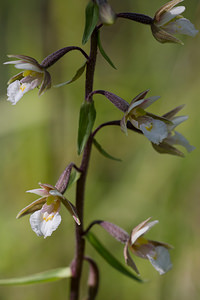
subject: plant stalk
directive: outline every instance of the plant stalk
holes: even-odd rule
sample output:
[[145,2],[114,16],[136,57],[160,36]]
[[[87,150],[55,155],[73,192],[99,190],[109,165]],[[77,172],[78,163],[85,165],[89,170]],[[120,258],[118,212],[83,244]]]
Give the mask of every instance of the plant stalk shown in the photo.
[[[75,255],[73,261],[71,265],[72,274],[70,292],[70,300],[78,300],[80,291],[80,281],[82,272],[82,268],[84,257],[85,245],[85,241],[83,236],[84,228],[84,206],[85,186],[90,157],[93,137],[90,135],[87,142],[84,150],[81,164],[80,168],[81,172],[81,176],[77,182],[76,191],[76,205],[77,213],[81,222],[81,226],[76,224],[76,232],[75,230],[76,238],[76,244]],[[97,51],[97,30],[95,29],[91,37],[90,51],[90,55],[87,64],[86,70],[85,93],[85,99],[87,99],[88,95],[92,92],[93,88],[94,74],[96,61]]]

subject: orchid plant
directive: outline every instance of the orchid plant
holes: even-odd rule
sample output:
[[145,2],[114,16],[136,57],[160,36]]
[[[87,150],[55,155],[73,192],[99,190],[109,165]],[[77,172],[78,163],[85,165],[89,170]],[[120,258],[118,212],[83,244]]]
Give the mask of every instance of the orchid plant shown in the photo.
[[[184,106],[179,106],[160,116],[148,111],[150,106],[160,98],[156,96],[147,96],[149,90],[145,90],[128,102],[119,96],[109,91],[93,89],[94,73],[96,65],[97,52],[99,51],[111,67],[115,67],[111,60],[105,52],[101,44],[100,36],[101,28],[105,25],[113,25],[117,19],[123,18],[150,26],[152,33],[156,40],[162,43],[169,42],[183,44],[174,34],[178,33],[195,36],[198,32],[192,23],[180,15],[185,11],[185,6],[175,6],[184,0],[173,0],[162,6],[155,14],[153,18],[149,16],[132,12],[125,12],[115,13],[107,0],[90,0],[85,10],[85,27],[82,41],[83,45],[90,41],[90,51],[88,55],[82,48],[75,46],[65,47],[56,51],[49,55],[40,63],[34,58],[24,55],[8,55],[8,57],[16,59],[4,63],[7,64],[14,64],[15,68],[23,70],[9,80],[7,92],[8,100],[14,105],[28,92],[38,87],[40,96],[52,87],[51,76],[48,69],[70,51],[78,50],[84,57],[86,61],[77,71],[71,80],[61,84],[59,86],[68,84],[76,80],[86,71],[85,80],[85,97],[80,109],[78,137],[78,154],[82,156],[81,165],[77,166],[71,162],[65,169],[54,186],[47,183],[40,184],[40,188],[27,191],[41,197],[18,212],[17,219],[30,213],[30,224],[32,229],[38,236],[49,237],[61,223],[60,209],[62,204],[69,211],[75,222],[76,247],[74,257],[69,267],[43,273],[38,276],[34,275],[34,283],[70,277],[71,282],[69,300],[78,300],[80,296],[80,284],[83,262],[87,261],[90,265],[87,300],[95,299],[98,291],[99,283],[99,272],[98,267],[94,259],[85,255],[85,242],[88,241],[111,266],[125,275],[141,283],[138,269],[130,253],[144,259],[148,260],[159,274],[164,274],[172,268],[169,251],[173,247],[166,243],[149,240],[143,236],[159,221],[152,221],[148,218],[133,229],[130,235],[120,227],[107,221],[94,220],[85,230],[84,223],[84,205],[85,199],[84,194],[87,174],[91,151],[93,145],[107,158],[115,159],[103,149],[96,139],[97,132],[107,126],[118,126],[127,136],[128,130],[141,134],[149,140],[157,152],[180,156],[185,155],[173,145],[182,145],[189,153],[194,149],[183,135],[174,130],[178,125],[187,120],[187,116],[175,116]],[[121,111],[121,120],[107,121],[94,129],[96,114],[94,99],[99,93]],[[99,225],[119,242],[124,244],[124,256],[127,267],[119,262],[103,245],[90,230],[95,224]],[[64,196],[70,185],[76,183],[76,196],[74,205]],[[0,284],[6,284],[6,280],[1,280]],[[30,279],[24,279],[24,284]],[[13,285],[17,282],[13,279]]]

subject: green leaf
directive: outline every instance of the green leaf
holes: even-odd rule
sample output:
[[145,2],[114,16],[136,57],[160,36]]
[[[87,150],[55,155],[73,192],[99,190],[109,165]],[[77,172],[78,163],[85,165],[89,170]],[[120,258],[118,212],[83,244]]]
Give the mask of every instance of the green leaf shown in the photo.
[[72,79],[69,80],[65,82],[55,85],[53,86],[57,88],[71,83],[75,81],[80,78],[84,71],[87,63],[86,61],[76,72]]
[[87,6],[86,8],[85,15],[85,27],[83,36],[82,40],[82,44],[84,44],[87,42],[96,26],[97,22],[98,22],[99,14],[99,9],[96,3],[92,1],[90,1]]
[[101,154],[107,158],[117,161],[123,161],[120,159],[116,158],[112,156],[104,150],[100,144],[94,139],[93,138],[93,142],[96,148]]
[[105,248],[95,236],[95,235],[90,232],[88,232],[86,236],[86,237],[89,242],[95,249],[105,260],[109,264],[118,271],[127,276],[139,282],[144,282],[125,267]]
[[95,110],[94,103],[93,101],[91,102],[84,102],[81,107],[80,112],[79,121],[78,140],[78,154],[80,155],[83,150],[85,145],[92,130],[96,116],[96,112]]
[[23,277],[6,279],[0,279],[0,285],[21,285],[34,284],[48,282],[60,280],[64,278],[68,278],[71,277],[71,271],[70,267],[66,267],[64,268],[59,268],[51,270],[46,271],[44,272],[31,275]]
[[98,30],[98,47],[100,52],[104,58],[110,65],[112,67],[115,69],[117,69],[111,60],[105,52],[101,44],[100,37],[100,33]]

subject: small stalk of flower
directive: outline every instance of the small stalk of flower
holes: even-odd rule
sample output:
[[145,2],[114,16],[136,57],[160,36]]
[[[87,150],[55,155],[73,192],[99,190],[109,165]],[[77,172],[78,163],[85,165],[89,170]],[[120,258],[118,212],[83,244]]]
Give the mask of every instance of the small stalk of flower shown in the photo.
[[61,203],[63,203],[74,219],[77,224],[80,225],[80,221],[76,212],[76,209],[71,202],[66,199],[55,187],[48,184],[43,184],[39,183],[41,188],[27,191],[27,192],[36,194],[42,197],[33,202],[29,205],[21,210],[17,216],[19,218],[28,214],[31,214],[30,219],[30,224],[33,231],[39,236],[43,236],[45,238],[51,235],[58,227],[61,221],[61,217],[59,213],[60,209]]
[[154,149],[160,153],[168,153],[173,155],[182,156],[183,158],[184,154],[181,151],[174,147],[174,145],[178,145],[182,146],[189,152],[193,151],[196,148],[190,144],[184,136],[178,132],[174,130],[177,126],[188,119],[188,116],[175,116],[184,106],[185,105],[181,105],[172,110],[162,116],[173,122],[171,123],[173,124],[168,125],[168,134],[166,138],[158,145],[153,144]]
[[164,274],[172,268],[172,264],[170,258],[169,251],[173,247],[165,243],[149,240],[143,237],[154,225],[158,223],[157,220],[149,222],[151,218],[148,219],[141,223],[136,227],[132,231],[130,236],[125,245],[124,251],[125,263],[131,267],[139,274],[139,272],[136,266],[129,253],[128,249],[135,255],[139,257],[144,259],[148,259],[154,268],[158,271],[160,275]]
[[175,34],[181,34],[188,35],[194,37],[198,32],[190,21],[182,16],[181,14],[185,11],[185,7],[183,6],[173,7],[175,6],[179,3],[183,1],[184,0],[174,0],[169,2],[164,5],[157,11],[155,15],[152,23],[151,26],[152,33],[156,40],[157,40],[162,43],[170,42],[182,44],[184,43],[173,35]]
[[28,56],[22,55],[8,55],[8,57],[20,59],[19,60],[9,61],[3,64],[14,64],[17,69],[22,69],[23,71],[12,77],[8,82],[8,87],[7,92],[8,100],[14,105],[22,98],[24,94],[31,90],[35,89],[36,87],[40,87],[38,95],[42,95],[45,91],[51,87],[51,77],[48,71],[43,67],[33,58]]

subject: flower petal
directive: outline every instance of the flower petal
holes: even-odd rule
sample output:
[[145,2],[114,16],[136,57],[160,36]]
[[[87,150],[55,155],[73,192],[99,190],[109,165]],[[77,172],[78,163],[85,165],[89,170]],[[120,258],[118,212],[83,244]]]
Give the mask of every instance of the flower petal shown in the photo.
[[180,145],[184,147],[185,147],[185,149],[189,152],[193,151],[195,148],[194,146],[190,145],[188,141],[183,135],[176,131],[175,130],[175,134],[166,139],[166,142],[170,145]]
[[[149,223],[144,222],[140,224],[145,224],[141,227],[139,227],[141,225],[139,225],[134,229],[133,230],[131,234],[131,245],[133,245],[139,237],[140,237],[147,232],[156,224],[160,221],[157,220],[149,222],[148,221],[150,219],[147,219],[147,221]],[[138,228],[138,231],[137,229]]]
[[162,25],[169,23],[167,22],[169,22],[177,16],[181,14],[185,11],[185,7],[183,6],[173,7],[170,11],[163,13],[163,14],[160,18],[159,22],[156,22],[156,25],[160,27],[166,27]]
[[61,221],[61,217],[59,213],[58,212],[50,214],[50,216],[46,211],[47,217],[40,210],[35,212],[30,216],[30,222],[32,230],[39,236],[44,236],[45,239],[47,236],[51,236],[52,232],[56,230],[59,225]]
[[156,254],[155,256],[147,255],[147,256],[149,260],[153,266],[159,273],[161,275],[165,273],[171,269],[172,268],[172,264],[170,258],[169,251],[166,247],[160,246],[156,246],[158,247],[155,247]]
[[153,119],[154,118],[146,118],[146,119],[143,123],[141,120],[140,128],[144,135],[152,142],[156,144],[158,144],[164,140],[168,135],[168,129],[166,124],[162,121]]
[[188,35],[193,37],[198,33],[198,29],[197,31],[194,26],[188,19],[184,18],[179,18],[177,19],[165,26],[164,27],[164,28],[168,33],[173,34],[183,34]]
[[126,243],[124,249],[124,256],[126,264],[132,268],[138,275],[140,274],[139,271],[136,266],[129,253],[128,248],[128,243]]

